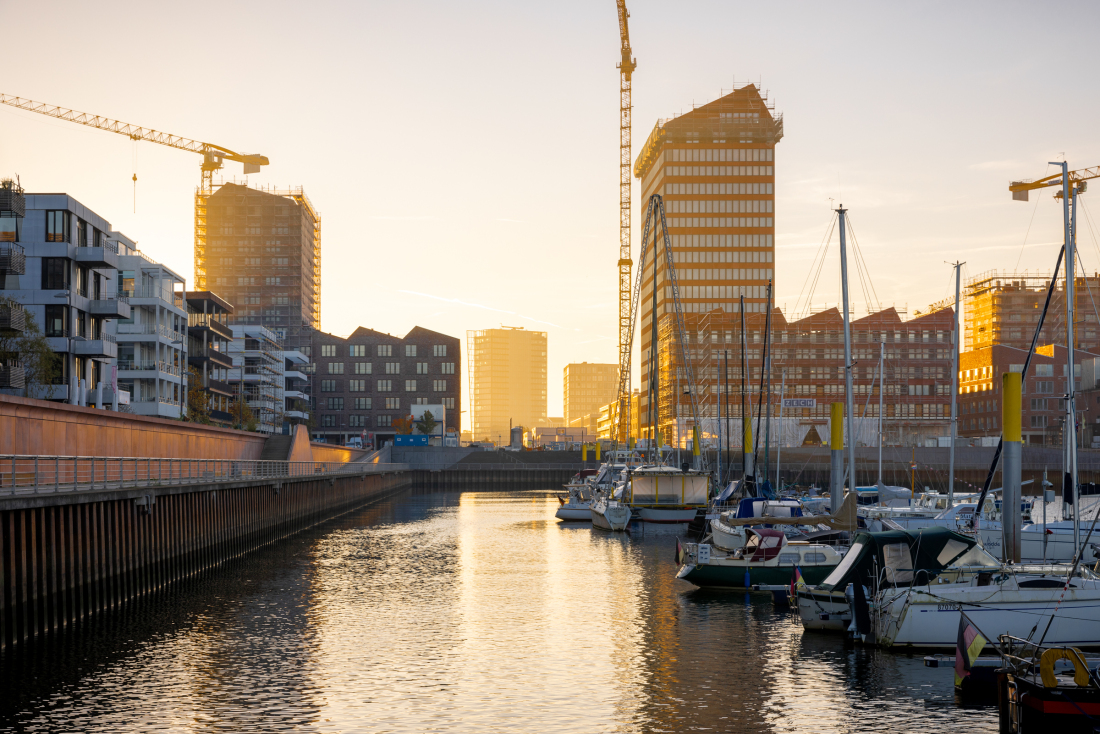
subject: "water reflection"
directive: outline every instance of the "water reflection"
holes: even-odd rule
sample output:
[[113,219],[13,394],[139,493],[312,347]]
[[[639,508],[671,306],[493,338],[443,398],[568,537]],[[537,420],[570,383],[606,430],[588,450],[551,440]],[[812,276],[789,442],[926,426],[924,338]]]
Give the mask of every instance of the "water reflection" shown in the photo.
[[699,591],[675,579],[674,538],[666,533],[629,538],[551,519],[557,503],[550,492],[409,493],[352,514],[144,603],[34,653],[3,658],[0,731],[42,731],[591,732],[774,731],[850,732],[871,730],[995,731],[995,710],[961,708],[955,703],[950,671],[924,669],[921,660],[848,647],[833,636],[804,634],[794,615],[774,609],[766,596]]

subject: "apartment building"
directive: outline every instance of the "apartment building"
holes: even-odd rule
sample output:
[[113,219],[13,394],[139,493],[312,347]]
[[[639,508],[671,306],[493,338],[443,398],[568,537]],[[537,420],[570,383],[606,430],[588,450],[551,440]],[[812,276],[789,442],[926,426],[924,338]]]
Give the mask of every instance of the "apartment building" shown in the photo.
[[[9,302],[0,315],[10,328],[19,328],[32,318],[59,357],[53,384],[36,386],[31,397],[87,405],[90,392],[103,382],[110,384],[110,366],[119,353],[112,322],[131,317],[131,305],[117,293],[120,263],[118,239],[109,222],[67,194],[26,194],[17,183],[7,180],[0,183],[0,296]],[[22,394],[25,385],[19,364],[11,363],[0,374],[0,391]]]
[[470,386],[471,430],[475,441],[490,441],[502,446],[507,443],[512,425],[533,428],[548,425],[547,406],[547,332],[527,331],[520,326],[467,332],[467,351]]
[[216,426],[231,427],[230,405],[234,394],[227,375],[234,365],[229,352],[229,344],[233,339],[233,332],[228,323],[234,310],[231,304],[210,291],[189,291],[185,294],[188,319],[188,366],[195,369],[207,395],[210,419]]
[[[750,84],[676,117],[658,120],[636,159],[634,173],[641,183],[643,212],[651,196],[659,193],[664,200],[669,238],[683,310],[689,314],[736,313],[743,295],[746,313],[763,313],[766,309],[768,283],[775,281],[775,147],[783,136],[783,119],[755,86]],[[650,234],[649,255],[642,277],[641,309],[637,325],[642,359],[642,404],[648,404],[648,370],[653,312],[653,288],[657,286],[656,315],[658,319],[672,308],[672,295],[663,246],[664,232],[656,222]]]
[[195,257],[197,289],[213,291],[235,307],[234,323],[266,327],[289,350],[308,351],[312,331],[320,328],[321,248],[321,218],[301,188],[283,190],[256,188],[236,183],[220,184],[203,202],[206,221],[205,231],[197,238]]
[[285,403],[285,361],[282,346],[274,332],[262,326],[243,324],[231,324],[233,338],[229,345],[229,354],[234,366],[226,372],[234,396],[233,400],[243,399],[250,409],[256,421],[257,431],[265,433],[277,433],[283,430]]
[[618,364],[581,362],[567,364],[563,370],[563,392],[565,420],[567,425],[572,425],[574,421],[591,415],[598,417],[600,408],[614,399],[618,388]]
[[397,432],[396,422],[418,413],[415,406],[443,405],[446,432],[459,432],[461,427],[461,388],[460,339],[420,327],[414,327],[404,338],[360,327],[347,338],[318,331],[313,334],[311,358],[315,390],[314,399],[315,418],[312,433],[314,440],[345,444],[353,437],[364,438],[364,444],[379,446],[392,441]]

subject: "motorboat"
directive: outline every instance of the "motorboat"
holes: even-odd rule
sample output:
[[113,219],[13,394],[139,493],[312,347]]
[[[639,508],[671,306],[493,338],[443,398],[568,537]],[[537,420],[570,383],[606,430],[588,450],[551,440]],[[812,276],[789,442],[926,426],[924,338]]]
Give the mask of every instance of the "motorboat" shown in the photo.
[[626,531],[632,517],[632,511],[629,506],[616,499],[611,495],[600,494],[593,502],[589,512],[591,521],[594,528],[611,531]]
[[796,568],[800,572],[805,583],[821,583],[843,559],[843,548],[800,541],[788,541],[783,532],[773,528],[745,528],[747,541],[743,547],[729,554],[709,544],[684,544],[680,547],[681,565],[676,577],[699,587],[746,590],[758,586],[785,586],[794,582]]
[[557,496],[560,504],[555,514],[556,519],[566,521],[587,521],[591,518],[590,508],[595,480],[601,470],[593,469],[586,469],[577,473],[564,487],[566,494]]
[[[722,513],[710,520],[711,542],[719,550],[734,551],[745,546],[747,539],[744,525],[727,523],[728,519],[760,518],[760,526],[769,527],[768,518],[787,518],[803,516],[801,503],[796,500],[770,500],[762,498],[752,497],[742,499],[735,510]],[[803,535],[795,526],[785,526],[786,534]]]
[[674,524],[688,524],[702,511],[706,511],[711,475],[695,470],[682,470],[667,466],[644,466],[628,474],[626,490],[624,499],[633,509],[639,520],[645,523]]

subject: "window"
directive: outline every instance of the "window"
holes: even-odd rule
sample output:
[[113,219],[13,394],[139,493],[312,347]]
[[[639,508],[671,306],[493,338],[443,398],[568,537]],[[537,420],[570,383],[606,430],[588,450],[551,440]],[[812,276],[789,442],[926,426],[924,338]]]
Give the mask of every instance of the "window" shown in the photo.
[[59,290],[68,289],[70,284],[70,276],[69,261],[65,258],[42,258],[41,262],[42,282],[42,290]]
[[405,345],[405,357],[417,357],[417,345]]
[[321,345],[321,357],[336,357],[336,345],[332,344],[326,345]]
[[447,388],[447,380],[433,380],[433,392],[446,392]]
[[386,398],[385,407],[389,410],[400,410],[400,398]]
[[416,380],[405,380],[405,388],[406,392],[415,392],[417,388],[416,385]]
[[52,304],[45,306],[45,324],[44,328],[45,336],[50,337],[67,336],[67,312],[68,306]]
[[1047,424],[1047,416],[1041,415],[1034,415],[1030,417],[1030,423],[1032,428],[1044,428]]
[[416,374],[428,374],[428,363],[424,362],[416,362]]
[[271,301],[272,305],[289,305],[289,300],[288,296],[282,295],[277,295],[272,297]]
[[321,427],[336,427],[336,415],[321,415]]
[[365,427],[367,424],[366,420],[366,416],[362,415],[356,415],[354,414],[349,416],[349,427]]
[[354,398],[354,408],[357,410],[368,410],[372,408],[372,398],[366,397],[368,398]]
[[454,409],[455,402],[454,398],[443,398],[442,403],[446,409],[450,410]]
[[1041,393],[1054,393],[1053,385],[1054,385],[1053,381],[1036,381],[1036,392]]
[[349,392],[362,392],[366,391],[366,380],[358,379],[349,380],[348,387]]
[[344,362],[330,362],[327,366],[328,370],[328,374],[336,375],[339,374],[344,374]]
[[1041,377],[1048,377],[1053,376],[1053,364],[1037,364],[1035,368],[1035,375]]
[[70,218],[67,211],[46,211],[46,242],[68,242],[70,231]]
[[392,380],[377,380],[376,385],[376,391],[381,392],[388,392],[392,391]]
[[272,258],[270,263],[274,266],[288,266],[288,258]]
[[447,345],[433,345],[433,356],[438,357],[447,357]]
[[418,397],[414,400],[415,405],[425,405],[429,404],[427,398],[422,397]]
[[366,353],[366,349],[365,345],[349,345],[349,356],[354,357],[363,357]]
[[384,415],[377,417],[377,426],[381,427],[386,426],[392,426],[392,416]]
[[441,368],[441,374],[455,374],[454,363],[442,363]]
[[377,345],[377,356],[384,357],[392,357],[392,345]]
[[372,374],[372,364],[368,362],[358,362],[354,364],[354,374]]
[[327,400],[327,406],[329,410],[343,410],[344,403],[344,399],[341,397],[329,397]]
[[385,374],[400,374],[400,363],[395,362],[385,363]]
[[273,285],[281,285],[281,277],[266,277],[265,280],[266,285],[270,286]]
[[321,380],[321,392],[336,392],[336,380]]

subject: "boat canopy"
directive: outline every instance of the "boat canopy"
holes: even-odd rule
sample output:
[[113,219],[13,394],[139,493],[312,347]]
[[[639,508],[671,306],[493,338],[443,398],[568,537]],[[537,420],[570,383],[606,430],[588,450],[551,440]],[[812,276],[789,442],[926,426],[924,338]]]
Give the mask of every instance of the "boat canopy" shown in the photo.
[[[843,591],[849,583],[859,583],[865,586],[873,586],[874,574],[879,572],[879,585],[909,585],[915,583],[926,583],[935,575],[977,546],[975,538],[938,526],[915,531],[896,530],[881,532],[862,532],[857,535],[842,561],[818,588],[828,591],[837,590]],[[917,578],[920,571],[925,571],[929,575]]]
[[[845,497],[837,512],[829,515],[778,517],[769,517],[765,523],[773,526],[788,525],[816,525],[823,524],[834,530],[842,530],[853,532],[857,529],[857,504],[856,494],[849,492]],[[760,524],[762,520],[758,517],[742,518],[723,516],[723,523],[732,526],[743,526]]]
[[782,531],[771,529],[748,528],[746,531],[748,538],[743,550],[743,557],[750,561],[757,562],[770,560],[776,557],[786,542],[786,538]]
[[803,516],[800,503],[796,500],[768,500],[761,498],[744,498],[739,502],[735,517],[740,518],[756,518],[765,517],[786,518]]

